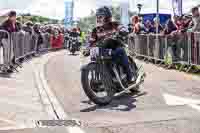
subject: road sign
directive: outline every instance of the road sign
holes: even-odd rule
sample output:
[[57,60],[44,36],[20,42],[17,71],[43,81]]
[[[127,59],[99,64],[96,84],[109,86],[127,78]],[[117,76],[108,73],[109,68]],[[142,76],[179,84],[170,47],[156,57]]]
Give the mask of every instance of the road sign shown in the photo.
[[72,25],[73,21],[73,17],[74,11],[73,13],[74,7],[74,1],[72,0],[70,1],[65,1],[65,18],[64,22],[66,27],[68,27]]

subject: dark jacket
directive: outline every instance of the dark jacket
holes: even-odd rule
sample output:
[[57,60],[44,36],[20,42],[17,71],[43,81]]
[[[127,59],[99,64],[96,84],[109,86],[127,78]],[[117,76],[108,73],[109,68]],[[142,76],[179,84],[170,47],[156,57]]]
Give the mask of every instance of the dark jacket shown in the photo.
[[26,26],[22,28],[24,29],[23,30],[26,32],[27,32],[32,35],[33,33],[33,28],[31,27]]
[[19,23],[18,25],[16,22],[15,27],[13,26],[11,21],[9,20],[7,20],[2,23],[1,28],[11,33],[12,32],[18,32],[20,29]]
[[113,31],[117,29],[118,29],[119,25],[119,23],[115,22],[109,22],[111,23],[107,23],[107,24],[100,27],[97,27],[93,29],[90,39],[90,42],[91,46],[96,46],[101,47],[114,49],[118,47],[122,47],[123,45],[119,39],[118,38],[117,40],[118,36],[115,38],[113,37],[114,33]]

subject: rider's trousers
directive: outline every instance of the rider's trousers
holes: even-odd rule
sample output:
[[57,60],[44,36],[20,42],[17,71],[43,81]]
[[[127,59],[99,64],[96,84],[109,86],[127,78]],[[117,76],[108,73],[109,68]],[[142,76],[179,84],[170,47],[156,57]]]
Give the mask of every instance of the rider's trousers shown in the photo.
[[112,51],[112,55],[113,61],[116,61],[114,62],[119,63],[120,60],[120,63],[123,67],[125,72],[127,75],[127,79],[130,80],[131,80],[133,76],[133,72],[132,74],[131,70],[129,66],[128,57],[124,49],[124,48],[119,47],[117,48],[116,49]]

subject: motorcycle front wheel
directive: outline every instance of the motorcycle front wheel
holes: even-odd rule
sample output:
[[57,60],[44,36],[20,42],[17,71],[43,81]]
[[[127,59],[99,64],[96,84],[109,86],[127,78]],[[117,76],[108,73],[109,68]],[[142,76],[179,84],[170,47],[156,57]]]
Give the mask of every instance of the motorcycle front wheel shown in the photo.
[[[103,106],[107,105],[107,104],[111,103],[111,102],[113,98],[115,93],[112,86],[112,78],[105,65],[103,65],[96,63],[89,63],[83,70],[82,68],[81,76],[81,80],[83,89],[85,93],[91,101],[98,105]],[[102,92],[106,92],[106,95],[104,96],[100,96],[96,94],[98,93],[104,93]]]

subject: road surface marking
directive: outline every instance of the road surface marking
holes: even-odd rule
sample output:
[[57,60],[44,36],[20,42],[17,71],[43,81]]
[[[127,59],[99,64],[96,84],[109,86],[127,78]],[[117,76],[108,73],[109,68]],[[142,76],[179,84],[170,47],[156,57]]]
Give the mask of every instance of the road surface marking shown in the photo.
[[188,98],[184,98],[182,97],[176,96],[169,94],[165,93],[164,95],[163,93],[163,96],[167,105],[173,106],[182,105],[188,105],[189,107],[193,107],[192,108],[197,110],[200,111],[200,107],[199,103],[200,105],[200,100]]
[[200,105],[192,104],[188,105],[194,109],[198,110],[200,113]]
[[67,129],[69,133],[87,133],[85,132],[79,127],[75,126],[76,127],[69,127],[65,129]]
[[10,120],[9,120],[5,118],[0,117],[0,121],[6,122],[6,123],[14,125],[17,125],[16,121]]

